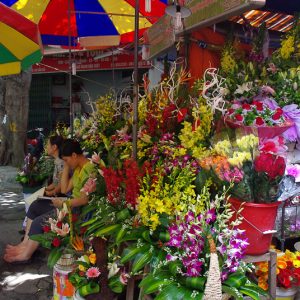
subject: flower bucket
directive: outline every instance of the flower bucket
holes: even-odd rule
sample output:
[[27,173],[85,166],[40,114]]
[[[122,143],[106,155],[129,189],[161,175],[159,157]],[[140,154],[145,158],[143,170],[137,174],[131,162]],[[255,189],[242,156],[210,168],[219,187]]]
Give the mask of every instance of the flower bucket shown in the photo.
[[281,204],[278,202],[267,204],[262,204],[243,202],[234,198],[229,198],[228,201],[232,204],[232,209],[236,212],[233,216],[233,220],[237,218],[237,212],[242,205],[243,209],[240,214],[243,218],[241,223],[238,228],[245,231],[246,236],[248,239],[249,245],[245,252],[248,255],[260,255],[268,252],[271,242],[274,231],[274,227],[277,214],[278,206]]
[[75,289],[74,287],[70,282],[68,278],[68,274],[73,271],[74,265],[74,259],[73,255],[69,254],[63,254],[56,264],[53,269],[53,300],[73,300],[73,297],[75,293]]
[[297,292],[297,288],[288,288],[288,289],[276,287],[276,300],[292,300],[294,299]]

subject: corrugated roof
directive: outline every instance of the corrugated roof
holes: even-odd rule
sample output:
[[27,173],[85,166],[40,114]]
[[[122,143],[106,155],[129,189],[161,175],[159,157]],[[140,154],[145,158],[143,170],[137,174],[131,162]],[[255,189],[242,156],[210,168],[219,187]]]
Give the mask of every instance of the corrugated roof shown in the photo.
[[236,22],[240,24],[245,24],[245,18],[252,25],[250,26],[258,27],[264,22],[266,23],[266,27],[270,30],[273,30],[282,32],[286,32],[292,28],[294,20],[294,17],[291,15],[275,12],[256,10],[252,10],[244,14],[244,18],[240,17],[241,16],[231,18],[230,20]]

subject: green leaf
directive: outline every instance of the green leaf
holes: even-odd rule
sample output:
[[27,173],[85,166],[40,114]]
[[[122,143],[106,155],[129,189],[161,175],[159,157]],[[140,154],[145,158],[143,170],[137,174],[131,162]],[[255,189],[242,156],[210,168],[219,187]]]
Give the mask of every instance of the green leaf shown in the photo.
[[141,253],[140,253],[136,256],[132,266],[132,272],[135,273],[139,271],[148,263],[149,263],[153,255],[153,252],[150,252],[148,249],[148,251]]
[[175,276],[178,274],[178,268],[181,269],[182,267],[182,263],[177,260],[175,261],[171,261],[168,265],[168,267],[172,275]]
[[150,250],[150,245],[148,244],[141,247],[135,247],[127,252],[126,249],[124,249],[123,254],[120,260],[121,263],[123,264],[135,258],[135,256],[139,253],[143,253]]
[[119,244],[120,244],[123,238],[126,234],[128,231],[128,229],[127,228],[122,226],[118,232],[116,236],[116,243]]
[[237,300],[243,300],[243,296],[239,291],[239,290],[234,287],[230,287],[228,286],[222,285],[222,290],[223,292],[228,294],[233,297]]
[[248,285],[241,287],[239,290],[241,293],[250,297],[255,300],[260,300],[261,298],[261,296],[263,296],[267,297],[269,295],[268,293],[257,286],[253,285]]
[[185,277],[184,283],[185,283],[188,288],[196,289],[197,290],[204,291],[206,279],[205,277]]
[[162,279],[154,278],[153,280],[148,282],[143,286],[145,295],[146,294],[151,294],[157,291],[165,286],[167,286],[174,283],[174,282],[169,279]]
[[[196,291],[192,290],[194,289],[189,289],[185,287],[180,287],[180,291],[184,293],[184,297],[181,299],[186,300],[201,300],[203,297],[204,293],[202,292]],[[196,296],[195,297],[195,292],[196,292]]]
[[145,230],[142,234],[143,239],[148,242],[150,243],[154,242],[151,240],[150,231],[149,230]]
[[49,268],[53,268],[54,266],[62,255],[63,253],[62,254],[62,249],[60,248],[54,248],[50,253],[48,257],[47,266],[48,264]]
[[102,228],[95,232],[95,236],[97,237],[110,235],[115,232],[119,230],[121,228],[121,224],[112,224],[114,225],[109,225]]
[[238,288],[241,286],[244,286],[247,280],[247,277],[242,273],[237,273],[239,272],[229,275],[228,277],[223,283],[223,284],[231,287]]
[[156,296],[155,300],[184,300],[184,293],[178,286],[174,284],[170,284],[162,289],[158,296]]
[[149,274],[145,276],[139,284],[139,286],[138,284],[139,288],[142,288],[146,286],[152,282],[153,281],[155,281],[155,278],[153,274]]

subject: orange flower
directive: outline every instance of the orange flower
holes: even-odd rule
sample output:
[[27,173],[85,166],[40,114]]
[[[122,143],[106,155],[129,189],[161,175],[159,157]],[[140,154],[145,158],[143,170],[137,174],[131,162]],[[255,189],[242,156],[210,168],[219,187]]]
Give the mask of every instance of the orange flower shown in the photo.
[[95,264],[96,262],[96,255],[97,254],[93,253],[89,255],[89,260],[91,264]]
[[277,267],[280,269],[286,269],[287,268],[287,264],[286,261],[282,260],[283,259],[278,259],[277,262]]
[[83,251],[84,249],[84,244],[83,240],[80,236],[76,235],[73,239],[71,245],[72,243],[73,248],[77,251]]
[[265,290],[268,290],[268,283],[266,282],[259,282],[258,285],[259,287]]

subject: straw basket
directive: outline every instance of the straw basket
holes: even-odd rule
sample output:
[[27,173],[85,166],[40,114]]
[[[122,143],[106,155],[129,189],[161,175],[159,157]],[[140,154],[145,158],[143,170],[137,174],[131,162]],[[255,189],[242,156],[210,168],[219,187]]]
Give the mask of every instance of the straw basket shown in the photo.
[[203,300],[227,300],[231,297],[227,294],[222,294],[222,289],[221,276],[216,248],[215,242],[214,241],[211,235],[209,235],[208,238],[209,243],[210,247],[210,251],[211,255],[210,259],[210,263],[206,285],[205,287]]

